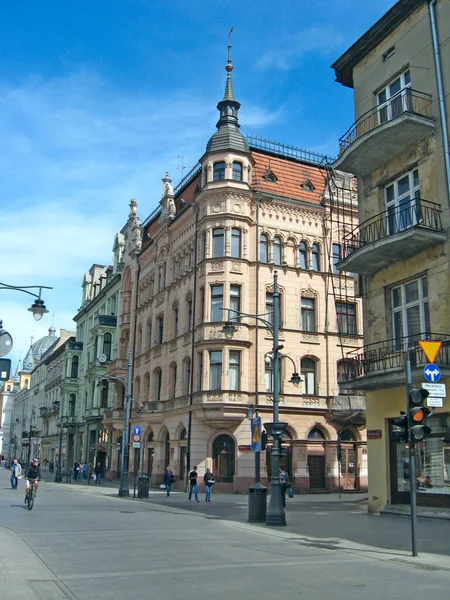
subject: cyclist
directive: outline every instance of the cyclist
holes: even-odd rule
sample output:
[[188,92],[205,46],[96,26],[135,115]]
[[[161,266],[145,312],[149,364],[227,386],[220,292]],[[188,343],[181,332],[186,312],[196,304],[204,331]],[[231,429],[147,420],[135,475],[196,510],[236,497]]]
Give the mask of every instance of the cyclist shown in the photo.
[[38,482],[41,478],[41,471],[37,459],[33,459],[30,464],[27,468],[25,473],[26,481],[26,486],[25,503],[26,503],[29,490],[30,486],[30,481],[34,482],[35,492],[37,492],[38,486]]

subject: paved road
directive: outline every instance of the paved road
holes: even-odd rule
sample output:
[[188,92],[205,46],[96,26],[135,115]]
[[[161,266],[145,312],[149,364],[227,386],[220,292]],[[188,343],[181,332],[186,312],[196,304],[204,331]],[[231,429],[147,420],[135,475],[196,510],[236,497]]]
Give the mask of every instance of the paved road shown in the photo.
[[[450,560],[447,556],[426,554],[414,560],[403,551],[381,551],[376,547],[356,543],[336,536],[331,528],[326,539],[321,531],[312,536],[305,530],[298,534],[291,525],[281,531],[245,523],[246,501],[242,496],[214,498],[212,504],[187,502],[185,494],[174,494],[168,501],[156,491],[149,501],[117,498],[113,489],[42,483],[35,507],[29,512],[23,505],[23,489],[16,492],[9,489],[7,472],[0,469],[0,593],[2,600],[20,600],[24,598],[94,600],[115,599],[198,600],[203,598],[261,600],[283,597],[300,599],[314,596],[317,600],[398,599],[426,596],[428,600],[441,600],[447,597],[450,584]],[[317,510],[311,511],[307,502],[298,502],[295,509],[303,520],[302,528],[311,527],[319,521],[336,525],[345,519],[347,514],[365,510],[356,503],[343,507],[332,501],[314,501]],[[368,518],[374,533],[384,518]],[[294,505],[288,507],[290,523],[294,521]],[[219,515],[221,504],[229,516]],[[403,522],[402,518],[390,517],[394,523]],[[312,512],[326,513],[313,518]]]

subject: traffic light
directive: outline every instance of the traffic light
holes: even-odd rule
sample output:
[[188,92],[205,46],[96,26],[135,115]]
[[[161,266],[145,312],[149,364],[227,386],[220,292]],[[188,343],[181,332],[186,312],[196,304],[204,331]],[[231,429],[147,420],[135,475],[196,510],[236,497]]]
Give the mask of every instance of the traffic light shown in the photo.
[[264,451],[265,451],[267,444],[267,433],[264,429],[261,435],[261,450]]
[[408,441],[408,418],[405,412],[401,410],[401,416],[397,418],[392,419],[392,424],[395,429],[393,428],[391,433],[391,437],[393,441],[406,442]]
[[409,391],[408,395],[409,405],[409,425],[411,429],[411,440],[413,443],[425,439],[431,432],[431,428],[426,424],[426,420],[432,411],[423,405],[429,394],[428,390],[421,388],[416,388],[412,387]]

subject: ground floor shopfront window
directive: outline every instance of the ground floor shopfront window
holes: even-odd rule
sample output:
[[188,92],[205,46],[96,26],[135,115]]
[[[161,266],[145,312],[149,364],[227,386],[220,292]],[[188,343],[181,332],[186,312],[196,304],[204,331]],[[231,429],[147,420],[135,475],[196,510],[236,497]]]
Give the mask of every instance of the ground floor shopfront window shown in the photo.
[[[416,445],[416,473],[414,478],[417,492],[417,500],[419,505],[442,506],[450,506],[450,420],[448,415],[444,414],[434,416],[427,420],[432,432],[430,436]],[[393,504],[404,503],[409,503],[409,494],[412,478],[410,470],[410,458],[408,445],[402,442],[391,441],[391,465],[391,496]]]

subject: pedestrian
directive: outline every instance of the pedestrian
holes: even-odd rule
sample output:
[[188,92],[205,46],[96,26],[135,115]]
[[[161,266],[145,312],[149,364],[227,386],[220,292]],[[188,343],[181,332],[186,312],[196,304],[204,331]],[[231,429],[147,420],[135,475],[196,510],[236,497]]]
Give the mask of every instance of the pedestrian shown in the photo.
[[78,482],[79,479],[80,465],[78,461],[75,461],[73,469],[73,478],[75,482]]
[[282,502],[283,507],[287,506],[286,505],[286,493],[289,483],[289,479],[288,475],[284,469],[285,468],[281,466],[279,471],[280,485],[281,490]]
[[170,495],[171,489],[173,484],[175,480],[174,472],[170,469],[169,465],[164,474],[163,480],[163,484],[165,485],[167,496],[168,498]]
[[87,472],[88,484],[89,485],[91,481],[91,479],[93,479],[94,468],[92,463],[89,463],[87,468]]
[[18,462],[17,459],[14,459],[13,464],[11,470],[11,474],[10,481],[12,490],[13,489],[18,489],[18,480],[21,476],[21,472],[22,472],[21,466]]
[[52,474],[54,471],[54,462],[52,459],[49,463],[49,470]]
[[102,467],[102,466],[101,462],[98,462],[95,468],[95,483],[101,485]]
[[215,483],[214,476],[209,467],[208,467],[204,475],[205,491],[206,494],[205,501],[210,502],[211,502],[211,491],[212,487]]
[[199,502],[198,494],[197,475],[197,466],[194,466],[192,471],[190,472],[189,477],[189,501],[191,501],[192,495],[193,492],[196,502]]
[[85,479],[87,478],[87,474],[88,466],[87,462],[85,461],[83,465],[83,479]]

